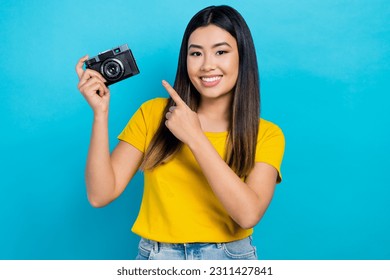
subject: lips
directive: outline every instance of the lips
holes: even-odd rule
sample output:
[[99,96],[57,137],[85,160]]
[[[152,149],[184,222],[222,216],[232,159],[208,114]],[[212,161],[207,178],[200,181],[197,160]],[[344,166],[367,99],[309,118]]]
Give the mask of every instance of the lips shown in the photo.
[[211,87],[217,85],[220,81],[222,79],[222,75],[215,75],[213,76],[204,76],[200,77],[201,80],[203,85],[207,87]]

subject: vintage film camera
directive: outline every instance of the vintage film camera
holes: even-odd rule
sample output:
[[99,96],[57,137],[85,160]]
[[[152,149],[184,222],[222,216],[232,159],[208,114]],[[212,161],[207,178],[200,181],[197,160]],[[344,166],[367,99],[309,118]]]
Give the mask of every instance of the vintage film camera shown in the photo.
[[127,44],[125,44],[114,48],[100,53],[96,56],[91,58],[85,62],[85,66],[90,69],[98,71],[108,81],[104,84],[108,85],[107,86],[115,83],[140,73],[132,53]]

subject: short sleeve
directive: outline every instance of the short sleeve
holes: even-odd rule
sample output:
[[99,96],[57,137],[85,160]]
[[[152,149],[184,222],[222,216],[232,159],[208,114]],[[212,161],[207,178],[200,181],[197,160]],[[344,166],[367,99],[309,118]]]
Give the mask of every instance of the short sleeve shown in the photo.
[[118,137],[119,140],[124,141],[130,144],[145,154],[145,152],[161,120],[162,113],[164,109],[167,102],[167,98],[156,98],[145,102],[140,107],[134,114]]
[[118,137],[119,140],[124,141],[130,144],[139,150],[144,153],[145,152],[145,148],[147,128],[145,116],[145,105],[143,104],[134,114],[131,118],[126,126],[123,130]]
[[282,179],[281,170],[281,166],[283,158],[285,146],[285,140],[284,135],[281,129],[276,125],[268,121],[260,120],[260,125],[257,145],[256,150],[255,162],[263,162],[268,164],[274,167],[278,172],[278,177],[277,182],[280,183]]

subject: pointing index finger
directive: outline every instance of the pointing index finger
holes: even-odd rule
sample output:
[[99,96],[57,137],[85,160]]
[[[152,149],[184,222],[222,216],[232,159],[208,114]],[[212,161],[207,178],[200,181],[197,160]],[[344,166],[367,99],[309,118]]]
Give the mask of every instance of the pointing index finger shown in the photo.
[[167,91],[176,104],[177,105],[186,105],[186,103],[185,103],[174,89],[167,81],[163,80],[162,83],[164,87]]

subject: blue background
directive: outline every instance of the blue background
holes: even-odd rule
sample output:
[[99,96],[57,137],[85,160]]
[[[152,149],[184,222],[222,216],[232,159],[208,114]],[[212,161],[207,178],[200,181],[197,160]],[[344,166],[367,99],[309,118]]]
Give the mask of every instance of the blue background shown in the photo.
[[74,69],[77,60],[85,54],[93,55],[124,43],[129,43],[142,74],[111,86],[110,135],[111,147],[116,145],[118,135],[138,106],[150,98],[167,95],[161,86],[162,78],[173,82],[181,38],[188,20],[200,9],[211,4],[230,4],[241,12],[251,29],[257,50],[261,77],[262,117],[281,125],[287,141],[283,170],[284,181],[278,186],[272,203],[264,218],[255,229],[255,243],[262,259],[390,259],[390,186],[388,178],[390,163],[390,119],[389,115],[390,87],[390,6],[387,0],[325,1],[176,1],[31,1],[2,1],[0,8],[0,115],[1,136],[0,141],[0,259],[131,259],[135,256],[138,239],[130,230],[138,212],[142,191],[142,174],[137,174],[122,196],[106,208],[94,209],[87,203],[84,180],[84,170],[92,120],[91,110],[77,90],[77,79]]

